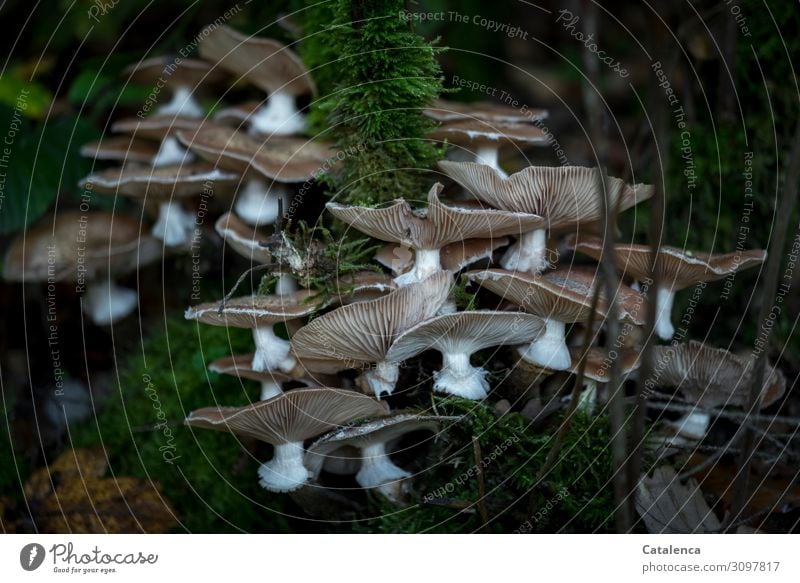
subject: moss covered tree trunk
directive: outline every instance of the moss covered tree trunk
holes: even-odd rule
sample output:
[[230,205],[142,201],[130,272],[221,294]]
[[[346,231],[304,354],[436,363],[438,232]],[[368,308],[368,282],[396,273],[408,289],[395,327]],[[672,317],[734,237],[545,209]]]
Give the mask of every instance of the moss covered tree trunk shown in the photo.
[[334,140],[344,159],[343,169],[337,183],[339,197],[352,204],[376,204],[399,197],[420,198],[430,180],[425,174],[440,156],[440,149],[425,137],[435,124],[421,113],[438,95],[442,86],[441,70],[436,60],[436,48],[412,30],[409,23],[401,17],[406,8],[402,0],[336,0],[332,3],[306,9],[303,13],[304,37],[303,58],[320,82],[321,97],[311,108],[323,136]]

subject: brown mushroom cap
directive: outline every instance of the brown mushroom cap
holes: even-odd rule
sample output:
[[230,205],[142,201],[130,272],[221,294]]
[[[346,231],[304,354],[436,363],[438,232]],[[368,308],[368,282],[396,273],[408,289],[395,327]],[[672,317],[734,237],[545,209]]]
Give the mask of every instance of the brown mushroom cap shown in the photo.
[[298,183],[314,178],[326,168],[336,168],[331,160],[335,153],[329,146],[323,143],[302,138],[272,137],[266,141],[257,138],[242,131],[226,127],[204,127],[195,132],[178,131],[177,136],[179,141],[195,153],[221,168],[241,173],[247,172],[251,169],[268,178],[284,183]]
[[489,122],[476,119],[463,120],[443,123],[427,135],[431,139],[467,146],[498,145],[512,144],[522,147],[532,145],[546,145],[551,141],[546,133],[535,125],[524,123],[513,123]]
[[[743,407],[749,405],[749,395],[755,369],[753,359],[739,356],[723,349],[713,348],[695,340],[684,344],[654,347],[654,378],[657,386],[675,387],[691,402],[700,406],[710,408],[721,406],[736,406]],[[762,391],[762,407],[767,407],[781,398],[785,392],[786,380],[782,373],[771,366],[765,375]]]
[[422,322],[398,336],[386,355],[386,360],[392,362],[401,362],[413,357],[429,349],[435,349],[444,353],[455,352],[471,354],[485,348],[508,344],[520,344],[534,341],[544,330],[544,323],[540,317],[534,315],[516,312],[487,311],[464,311],[441,315]]
[[490,209],[469,209],[446,206],[437,198],[443,187],[439,182],[430,189],[428,196],[428,207],[422,211],[414,211],[405,200],[399,200],[385,208],[373,208],[342,205],[330,202],[326,206],[334,216],[371,236],[385,241],[408,244],[417,249],[438,249],[448,244],[474,238],[501,237],[512,234],[517,234],[544,227],[544,220],[539,216],[516,212],[501,211]]
[[476,262],[485,259],[491,260],[493,255],[494,251],[509,244],[510,240],[506,237],[488,239],[483,238],[477,239],[468,239],[462,242],[455,242],[444,247],[441,252],[440,258],[443,269],[451,271],[455,273]]
[[174,56],[165,55],[153,57],[139,61],[128,66],[122,71],[123,75],[129,76],[131,81],[145,85],[152,85],[161,81],[166,87],[184,86],[194,88],[204,85],[219,84],[226,76],[223,71],[202,60],[178,58]]
[[475,120],[480,120],[493,123],[523,123],[543,120],[549,116],[546,109],[530,109],[523,113],[517,108],[490,102],[483,102],[463,103],[437,99],[432,106],[428,107],[423,110],[424,115],[437,121],[444,122]]
[[126,134],[142,139],[156,140],[160,141],[169,136],[179,131],[195,132],[201,128],[209,128],[218,127],[214,123],[202,118],[179,116],[172,114],[156,114],[141,118],[137,117],[125,118],[115,121],[111,127],[112,132]]
[[209,407],[193,411],[185,421],[187,425],[226,432],[254,438],[274,445],[304,441],[356,419],[382,416],[388,414],[388,407],[383,403],[357,392],[334,388],[317,387],[296,389],[266,400],[241,407]]
[[314,477],[318,476],[327,458],[341,448],[349,446],[359,448],[375,443],[385,443],[414,431],[427,430],[435,433],[439,431],[440,423],[450,421],[457,421],[459,417],[441,416],[432,416],[404,413],[400,413],[385,417],[368,420],[357,425],[349,425],[330,432],[322,436],[308,447],[304,463]]
[[206,324],[249,329],[258,328],[305,317],[315,312],[320,308],[320,303],[311,300],[315,294],[309,290],[301,290],[289,295],[272,295],[235,297],[224,303],[224,309],[220,309],[224,302],[220,301],[201,304],[187,309],[184,317],[189,320],[196,320]]
[[[489,239],[483,238],[460,241],[449,244],[441,248],[440,259],[442,268],[455,273],[476,262],[485,259],[491,259],[494,251],[509,244],[510,241],[507,236]],[[414,263],[414,256],[412,252],[397,244],[388,244],[383,246],[376,252],[374,259],[382,265],[390,269],[396,274],[403,274],[412,268]]]
[[234,123],[237,126],[246,121],[264,105],[264,100],[260,101],[251,101],[244,103],[222,108],[216,110],[213,116],[214,121],[224,124]]
[[215,230],[232,249],[245,258],[257,263],[268,264],[273,261],[272,254],[268,248],[259,243],[265,240],[266,236],[261,234],[257,229],[245,223],[234,214],[229,212],[219,217],[215,224]]
[[381,361],[398,335],[420,322],[432,317],[445,301],[449,292],[452,277],[449,272],[439,271],[420,282],[405,286],[379,299],[361,302],[341,307],[315,319],[301,329],[292,337],[292,351],[302,362],[312,359],[336,360],[347,363],[349,369]]
[[46,220],[18,235],[6,253],[3,276],[8,281],[47,281],[51,276],[55,282],[75,278],[80,264],[88,279],[100,273],[122,274],[135,270],[137,266],[149,263],[161,256],[163,246],[154,238],[141,232],[142,225],[133,218],[105,212],[93,212],[86,214],[76,211],[68,211],[59,214],[55,221]]
[[[698,283],[724,278],[734,272],[761,264],[766,260],[767,254],[766,250],[751,250],[718,255],[696,252],[688,252],[671,246],[661,246],[659,250],[659,261],[655,261],[650,245],[615,244],[614,263],[623,275],[638,281],[650,278],[654,262],[660,270],[661,281],[667,286],[677,291]],[[568,247],[598,260],[601,256],[603,241],[597,238],[579,238],[572,236],[567,243]]]
[[225,25],[215,27],[209,34],[202,37],[199,43],[199,53],[205,59],[218,63],[220,67],[232,73],[238,77],[246,79],[270,94],[276,91],[281,91],[293,95],[316,94],[316,87],[304,64],[292,50],[276,40],[245,35]]
[[[611,369],[611,362],[607,360],[606,352],[603,348],[591,347],[586,358],[586,365],[584,371],[585,377],[596,382],[604,383],[608,382]],[[626,375],[640,367],[640,355],[638,351],[631,349],[625,349],[620,352],[618,358],[620,365],[621,374]],[[572,358],[572,366],[568,370],[574,374],[578,373],[580,365],[580,357],[582,350],[579,348],[572,348],[570,351]]]
[[308,370],[302,368],[300,362],[290,373],[284,373],[279,370],[257,371],[252,368],[253,353],[234,355],[219,358],[208,365],[208,369],[213,372],[258,381],[274,381],[280,383],[292,381],[304,382],[309,386],[329,386],[336,383],[337,378],[333,375],[316,374],[312,376],[308,374]]
[[106,160],[149,164],[158,152],[159,148],[158,144],[152,141],[138,138],[121,136],[122,137],[106,137],[100,140],[84,144],[80,150],[80,155],[100,160]]
[[[545,318],[568,323],[588,321],[591,310],[593,292],[598,282],[594,271],[572,267],[563,267],[553,271],[535,275],[498,269],[468,272],[466,276],[496,294],[522,307],[528,312]],[[642,303],[641,295],[621,283],[617,290],[615,300],[619,308],[620,319],[640,326],[644,323],[641,307]],[[603,318],[607,316],[608,304],[601,290],[596,313]]]
[[[530,213],[542,216],[547,222],[546,228],[550,229],[597,221],[603,216],[602,202],[597,193],[599,171],[595,168],[573,167],[546,167],[530,166],[506,178],[502,177],[496,170],[488,166],[471,162],[440,161],[439,166],[443,172],[481,200],[495,207],[509,211]],[[652,186],[640,184],[629,186],[620,179],[607,177],[609,199],[613,208],[621,212],[652,196],[653,192]]]
[[111,168],[88,176],[81,181],[82,187],[91,184],[93,189],[99,192],[111,194],[119,194],[137,198],[150,198],[168,200],[175,198],[191,197],[201,193],[211,183],[216,188],[232,188],[241,180],[238,174],[220,170],[208,164],[187,164],[176,166],[150,167],[129,165],[118,168]]
[[372,271],[363,271],[336,277],[334,289],[331,294],[332,303],[343,305],[377,299],[395,291],[398,287],[395,281],[385,274]]

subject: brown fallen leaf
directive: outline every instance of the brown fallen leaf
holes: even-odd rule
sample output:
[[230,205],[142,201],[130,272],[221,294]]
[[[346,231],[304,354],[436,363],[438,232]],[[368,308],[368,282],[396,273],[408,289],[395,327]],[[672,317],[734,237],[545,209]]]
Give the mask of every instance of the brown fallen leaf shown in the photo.
[[[792,485],[792,479],[778,478],[770,473],[753,471],[749,480],[751,491],[743,516],[776,512],[787,507],[800,508],[800,484]],[[716,463],[696,475],[704,490],[714,495],[723,501],[726,508],[731,504],[734,495],[733,486],[738,468],[734,465],[723,465]],[[706,456],[699,454],[694,454],[686,464],[687,470],[700,464],[705,460]]]
[[158,484],[132,477],[103,477],[108,469],[104,451],[93,449],[69,449],[64,452],[51,464],[32,473],[24,489],[26,497],[34,515],[38,529],[46,533],[163,533],[177,524],[177,516],[169,501],[162,495]]
[[648,531],[652,533],[675,534],[704,533],[718,532],[721,528],[721,524],[706,502],[696,480],[690,479],[684,485],[680,482],[674,469],[669,466],[661,466],[654,471],[652,477],[642,475],[637,490],[635,500],[636,510],[642,518]]

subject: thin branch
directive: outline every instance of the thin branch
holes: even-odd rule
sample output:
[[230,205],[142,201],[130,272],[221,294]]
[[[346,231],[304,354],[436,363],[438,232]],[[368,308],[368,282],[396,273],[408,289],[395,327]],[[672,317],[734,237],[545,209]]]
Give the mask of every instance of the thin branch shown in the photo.
[[[602,201],[604,233],[600,267],[601,279],[606,291],[607,308],[606,312],[607,344],[606,357],[610,358],[613,341],[619,337],[619,311],[615,301],[620,281],[614,262],[614,251],[613,238],[616,227],[615,213],[610,203],[606,179],[606,157],[608,145],[602,126],[604,113],[599,92],[601,87],[599,63],[595,55],[584,50],[583,59],[590,83],[583,83],[583,98],[589,120],[590,140],[595,149],[598,169],[598,195]],[[618,533],[628,532],[632,526],[632,502],[629,495],[631,488],[627,480],[626,462],[628,458],[625,421],[624,388],[620,380],[620,362],[615,358],[611,362],[608,385],[609,393],[609,412],[613,466],[613,485],[615,504],[615,525]],[[598,38],[599,34],[597,5],[591,0],[584,2],[585,21],[587,32]]]
[[482,462],[483,458],[478,438],[473,435],[472,440],[476,471],[476,477],[479,494],[479,499],[477,503],[477,507],[483,523],[483,530],[486,532],[491,532],[488,526],[489,521],[489,517],[486,505],[486,492]]

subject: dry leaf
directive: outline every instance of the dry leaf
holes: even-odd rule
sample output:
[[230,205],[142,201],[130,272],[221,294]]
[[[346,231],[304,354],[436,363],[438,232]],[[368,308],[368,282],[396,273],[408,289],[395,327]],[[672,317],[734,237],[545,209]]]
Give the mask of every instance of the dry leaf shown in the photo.
[[661,466],[654,471],[652,477],[642,476],[636,493],[636,510],[643,519],[648,532],[668,534],[707,533],[719,531],[722,526],[705,501],[696,481],[688,480],[685,485],[678,480],[674,469],[669,466]]
[[61,454],[51,465],[34,471],[25,486],[25,494],[33,512],[39,531],[47,533],[158,533],[165,532],[177,524],[176,513],[167,499],[162,496],[159,484],[131,477],[103,477],[107,468],[107,461],[103,451],[94,449],[70,449]]

